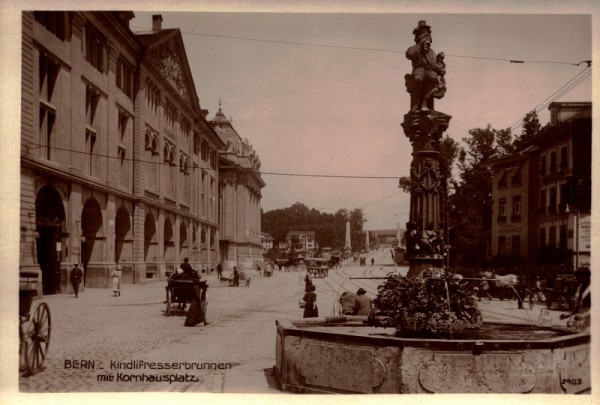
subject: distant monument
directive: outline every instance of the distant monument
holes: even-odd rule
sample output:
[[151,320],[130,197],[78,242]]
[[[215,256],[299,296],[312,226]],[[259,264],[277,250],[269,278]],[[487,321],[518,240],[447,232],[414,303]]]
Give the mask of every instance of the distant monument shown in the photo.
[[345,252],[350,252],[352,251],[351,240],[350,223],[351,222],[347,221],[346,226],[345,243],[344,248]]
[[439,142],[444,132],[448,127],[451,116],[434,110],[434,98],[442,98],[446,91],[444,52],[437,54],[431,48],[431,27],[424,21],[419,21],[418,25],[413,31],[415,44],[407,49],[406,56],[412,63],[412,72],[405,75],[406,86],[411,98],[409,112],[405,114],[402,126],[411,143],[413,150],[412,154],[413,158],[410,169],[411,186],[410,213],[405,236],[406,244],[405,258],[409,261],[408,277],[418,276],[424,269],[443,266],[444,250],[445,246],[442,221],[443,215],[442,197],[446,191],[443,186],[443,179],[439,169]]

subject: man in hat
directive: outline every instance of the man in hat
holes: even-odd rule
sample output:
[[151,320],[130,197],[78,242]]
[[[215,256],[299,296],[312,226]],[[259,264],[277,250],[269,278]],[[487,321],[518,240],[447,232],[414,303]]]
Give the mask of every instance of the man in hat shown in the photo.
[[370,314],[371,310],[371,299],[366,296],[366,292],[363,288],[359,288],[356,294],[357,294],[356,300],[357,304],[357,315],[363,315],[367,316]]
[[426,111],[433,108],[433,102],[432,97],[436,92],[436,97],[441,98],[445,90],[445,82],[443,78],[445,74],[444,54],[437,55],[431,48],[432,39],[431,36],[431,27],[427,25],[425,21],[419,21],[419,26],[412,31],[415,36],[415,44],[407,49],[406,54],[407,59],[412,61],[413,70],[411,75],[406,75],[408,91],[411,93],[411,112],[422,111]]
[[74,267],[70,272],[70,281],[72,285],[75,295],[76,299],[78,296],[79,286],[81,282],[83,275],[83,274],[82,270],[78,267],[78,263],[75,263]]
[[340,295],[339,301],[341,308],[341,315],[355,315],[358,311],[357,299],[357,295],[349,291],[346,291]]

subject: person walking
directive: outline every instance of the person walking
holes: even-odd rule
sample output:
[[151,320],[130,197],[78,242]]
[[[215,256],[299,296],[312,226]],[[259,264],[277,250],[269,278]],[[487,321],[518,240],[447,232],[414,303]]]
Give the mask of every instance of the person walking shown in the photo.
[[317,296],[315,292],[316,288],[314,285],[310,285],[307,292],[304,294],[303,301],[306,303],[304,309],[303,318],[318,317],[318,308],[316,304]]
[[374,266],[375,261],[374,257],[372,257],[371,262],[371,266]]
[[194,280],[193,293],[190,305],[184,324],[184,326],[191,327],[203,322],[205,326],[210,325],[206,318],[206,290],[208,286],[205,281],[202,281],[200,276]]
[[309,271],[307,270],[306,269],[305,279],[304,277],[305,287],[305,292],[308,292],[310,287],[314,285],[313,284],[311,276]]
[[489,284],[485,276],[482,276],[482,280],[480,284],[479,295],[479,301],[481,301],[482,297],[486,297],[489,299],[487,300],[492,300],[492,297],[489,292]]
[[356,295],[357,311],[356,315],[363,315],[368,316],[371,311],[371,299],[366,296],[366,291],[362,288],[358,288]]
[[72,285],[75,295],[76,299],[78,296],[79,286],[81,282],[83,275],[83,274],[82,270],[78,267],[78,263],[75,263],[74,267],[73,268],[70,273],[70,281]]
[[222,278],[223,268],[222,263],[220,260],[217,265],[217,270],[218,278],[219,282]]
[[233,286],[235,287],[239,287],[240,275],[240,273],[237,267],[238,266],[234,266],[233,271]]
[[117,264],[115,268],[113,270],[111,274],[112,279],[113,283],[113,291],[114,297],[120,296],[120,291],[122,272],[122,268],[121,266]]

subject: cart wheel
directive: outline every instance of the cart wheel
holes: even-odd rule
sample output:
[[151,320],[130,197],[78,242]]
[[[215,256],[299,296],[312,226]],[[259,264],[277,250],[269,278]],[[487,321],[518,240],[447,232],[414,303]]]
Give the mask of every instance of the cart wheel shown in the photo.
[[45,362],[47,355],[51,331],[51,319],[49,307],[46,303],[41,303],[36,309],[30,321],[31,323],[30,329],[25,334],[25,339],[23,347],[24,353],[24,358],[27,371],[31,376],[41,370]]
[[168,291],[167,293],[167,297],[166,310],[166,315],[167,317],[171,315],[172,300],[171,295]]

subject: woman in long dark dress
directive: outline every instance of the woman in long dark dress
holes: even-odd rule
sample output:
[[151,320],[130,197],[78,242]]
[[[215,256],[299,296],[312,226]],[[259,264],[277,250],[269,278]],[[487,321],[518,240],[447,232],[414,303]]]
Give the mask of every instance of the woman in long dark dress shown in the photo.
[[307,303],[305,305],[303,317],[306,318],[314,317],[318,317],[318,308],[316,304],[317,298],[315,291],[316,289],[314,285],[309,285],[308,290],[302,299]]
[[194,292],[186,318],[184,326],[194,326],[202,322],[203,322],[205,326],[209,324],[206,319],[206,290],[208,287],[205,281],[201,281],[198,279],[194,279]]

